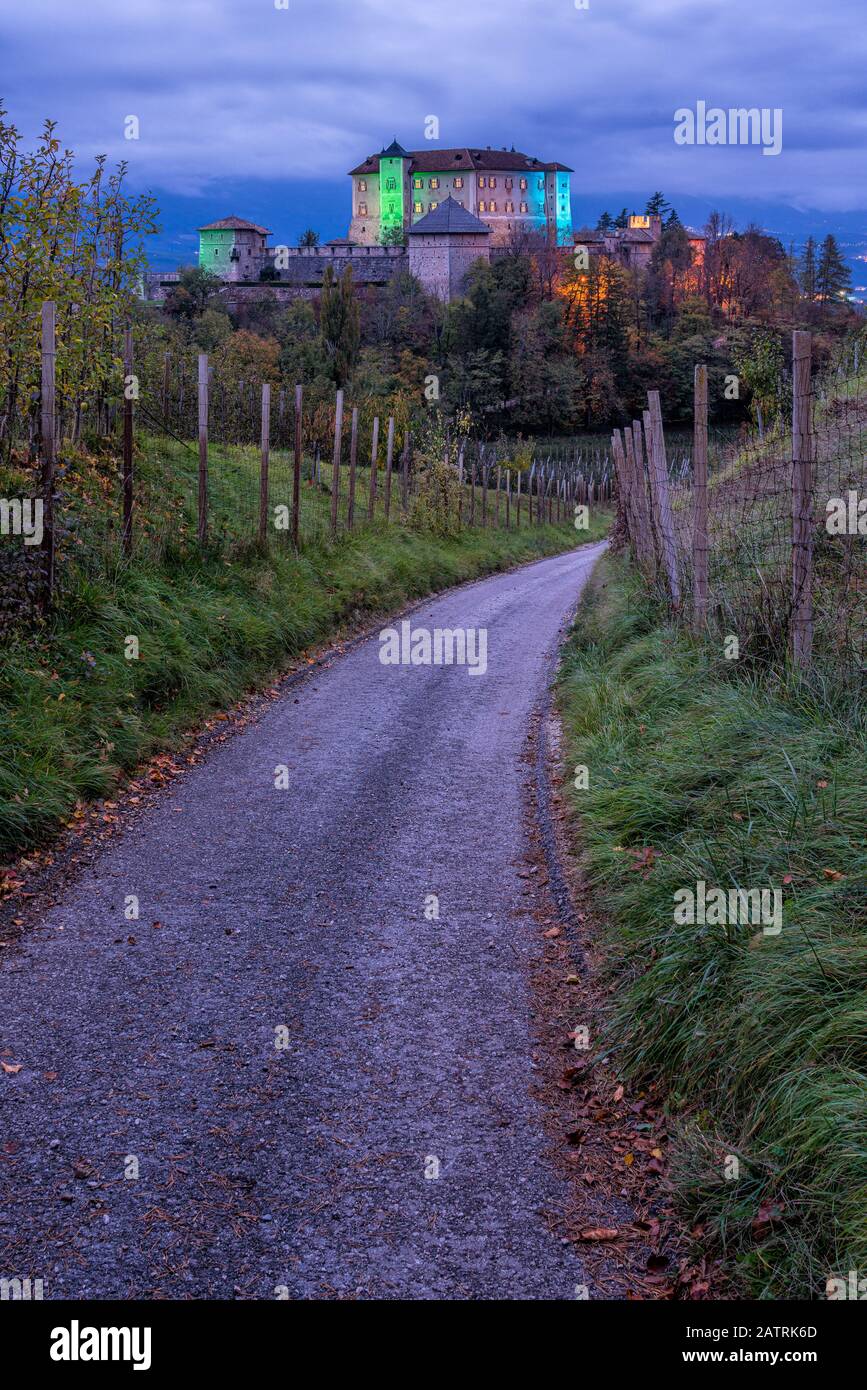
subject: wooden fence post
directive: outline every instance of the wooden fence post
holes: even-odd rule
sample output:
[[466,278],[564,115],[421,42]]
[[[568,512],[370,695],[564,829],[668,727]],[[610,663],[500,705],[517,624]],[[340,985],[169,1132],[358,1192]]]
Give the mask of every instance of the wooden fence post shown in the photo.
[[302,384],[296,384],[295,393],[294,442],[293,481],[292,539],[294,548],[298,551],[300,543],[300,499],[303,441],[302,428],[303,389]]
[[708,459],[708,373],[706,364],[696,364],[694,378],[694,416],[693,471],[694,504],[693,515],[693,620],[695,632],[699,632],[705,627],[707,619],[708,585],[707,471]]
[[358,432],[358,408],[353,406],[351,418],[350,456],[349,473],[349,485],[347,511],[347,528],[352,531],[354,520]]
[[814,446],[812,421],[811,350],[811,333],[803,331],[794,331],[793,337],[792,498],[792,582],[793,602],[791,639],[794,664],[801,669],[808,667],[812,657],[813,615],[812,587],[813,583],[813,460]]
[[483,528],[487,527],[487,508],[488,474],[482,447],[480,445],[479,454],[479,467],[481,472],[482,494],[482,501],[481,524]]
[[391,498],[394,440],[395,421],[393,417],[389,417],[388,422],[384,505],[385,521],[389,522]]
[[516,529],[520,529],[521,521],[521,486],[522,472],[518,470],[516,480]]
[[408,511],[409,497],[408,487],[409,481],[410,431],[407,429],[405,435],[405,441],[402,460],[402,509],[405,515]]
[[134,387],[133,376],[133,342],[131,326],[126,326],[124,336],[124,369],[123,443],[122,452],[122,498],[123,510],[122,533],[122,552],[127,556],[131,553],[133,532],[133,398]]
[[506,500],[505,504],[506,526],[506,530],[510,529],[511,525],[511,468],[506,469]]
[[41,450],[42,454],[41,481],[43,520],[42,548],[44,559],[42,604],[46,610],[50,608],[53,600],[55,580],[55,539],[54,516],[56,377],[55,305],[54,301],[45,301],[42,306],[41,333]]
[[498,465],[496,471],[496,493],[495,516],[495,525],[498,530],[500,526],[501,506],[501,481],[502,467]]
[[208,354],[198,354],[198,450],[199,454],[198,469],[198,540],[200,545],[204,545],[207,539],[208,519],[208,399],[209,391]]
[[663,560],[673,607],[677,610],[681,603],[680,583],[677,568],[677,558],[670,502],[668,472],[659,392],[655,390],[648,393],[651,434],[649,454],[654,497],[657,509]]
[[379,417],[374,417],[373,424],[371,452],[370,479],[368,507],[368,522],[374,521],[376,498],[376,484],[379,426]]
[[330,526],[332,539],[337,536],[342,434],[342,427],[344,396],[343,389],[338,389],[336,395],[334,437],[331,486]]
[[261,545],[265,544],[267,539],[269,491],[270,445],[270,383],[263,382],[261,388],[260,472],[258,538]]

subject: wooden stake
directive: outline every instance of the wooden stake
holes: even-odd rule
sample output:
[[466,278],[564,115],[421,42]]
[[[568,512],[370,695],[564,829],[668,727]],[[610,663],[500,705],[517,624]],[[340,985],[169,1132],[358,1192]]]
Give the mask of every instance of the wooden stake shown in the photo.
[[376,497],[376,484],[379,426],[379,418],[374,416],[372,437],[370,479],[368,509],[368,522],[374,521]]
[[793,660],[796,667],[803,669],[810,665],[812,653],[813,623],[812,583],[813,579],[813,516],[812,483],[814,447],[812,419],[811,352],[811,333],[796,330],[793,334],[793,412],[792,435],[793,460],[792,479],[792,566],[793,606],[791,635]]
[[259,518],[258,529],[258,538],[261,545],[267,542],[268,522],[270,445],[270,383],[262,383],[261,392],[260,470]]
[[208,519],[208,395],[209,391],[208,354],[198,354],[198,449],[199,453],[198,472],[198,540],[200,545],[204,545],[207,539]]
[[53,602],[55,579],[55,539],[54,520],[56,380],[55,303],[47,300],[42,306],[41,367],[41,451],[42,455],[41,480],[43,523],[42,549],[44,558],[42,604],[47,611]]
[[334,437],[331,486],[331,497],[330,526],[332,539],[336,538],[338,523],[338,513],[340,482],[340,474],[344,393],[342,389],[338,389],[336,395]]
[[123,516],[122,531],[122,547],[125,555],[131,554],[133,533],[133,383],[131,379],[133,375],[133,347],[132,328],[127,325],[124,335],[124,396],[123,419],[122,484]]
[[693,487],[694,491],[693,532],[693,622],[697,633],[705,627],[707,619],[708,585],[707,469],[708,431],[708,374],[706,365],[699,364],[695,366],[694,381]]
[[354,522],[354,516],[356,481],[357,449],[358,437],[358,408],[353,406],[351,418],[350,458],[349,471],[349,484],[347,514],[347,527],[351,532]]
[[295,393],[294,444],[293,477],[292,539],[295,550],[299,550],[300,538],[300,502],[302,455],[302,424],[303,388],[302,384],[296,384]]
[[384,505],[385,520],[388,524],[390,514],[391,494],[395,423],[393,417],[389,417],[388,421],[386,467]]

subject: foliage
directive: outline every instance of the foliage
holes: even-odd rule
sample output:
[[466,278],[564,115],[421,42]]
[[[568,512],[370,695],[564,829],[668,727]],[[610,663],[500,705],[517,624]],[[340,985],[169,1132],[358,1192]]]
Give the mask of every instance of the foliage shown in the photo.
[[120,386],[121,328],[129,315],[145,262],[142,238],[154,229],[154,205],[149,197],[128,198],[124,189],[126,164],[109,173],[104,156],[97,158],[92,174],[80,181],[76,175],[73,152],[61,146],[54,122],[46,122],[32,154],[24,151],[19,130],[5,119],[5,109],[0,104],[0,450],[8,457],[19,416],[34,412],[40,377],[41,305],[49,299],[56,304],[58,411],[79,426],[85,404]]

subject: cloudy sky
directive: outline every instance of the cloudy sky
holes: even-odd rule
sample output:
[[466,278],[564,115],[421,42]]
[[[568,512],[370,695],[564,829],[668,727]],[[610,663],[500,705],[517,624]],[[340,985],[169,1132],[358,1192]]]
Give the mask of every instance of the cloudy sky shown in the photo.
[[[638,200],[659,187],[694,219],[705,208],[721,205],[768,220],[768,209],[857,229],[867,202],[867,33],[863,0],[590,0],[585,10],[573,0],[162,0],[28,0],[0,16],[4,97],[12,119],[30,136],[48,114],[58,121],[62,139],[84,157],[100,152],[129,161],[134,185],[154,189],[165,212],[164,251],[176,250],[197,220],[233,212],[265,219],[282,240],[312,222],[327,237],[347,230],[349,167],[396,136],[408,148],[425,146],[425,118],[438,117],[441,145],[507,145],[572,165],[576,219]],[[673,142],[674,111],[702,100],[710,106],[782,108],[783,149],[779,157],[764,157],[759,147],[681,147]],[[125,117],[139,118],[139,140],[124,139]]]

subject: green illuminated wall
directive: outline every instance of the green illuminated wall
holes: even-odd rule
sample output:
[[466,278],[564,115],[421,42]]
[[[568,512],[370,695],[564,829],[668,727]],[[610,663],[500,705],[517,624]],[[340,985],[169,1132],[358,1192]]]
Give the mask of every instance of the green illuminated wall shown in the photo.
[[570,174],[558,171],[556,175],[555,205],[556,217],[556,240],[558,245],[570,244],[572,240],[572,227],[570,185]]
[[[381,233],[389,232],[396,228],[403,229],[405,216],[404,207],[405,192],[404,159],[398,156],[380,157],[379,169],[380,227]],[[394,188],[389,188],[388,183],[390,179],[394,180]]]
[[231,266],[231,255],[234,245],[234,230],[204,230],[199,232],[199,266],[215,274],[220,275],[228,272]]

